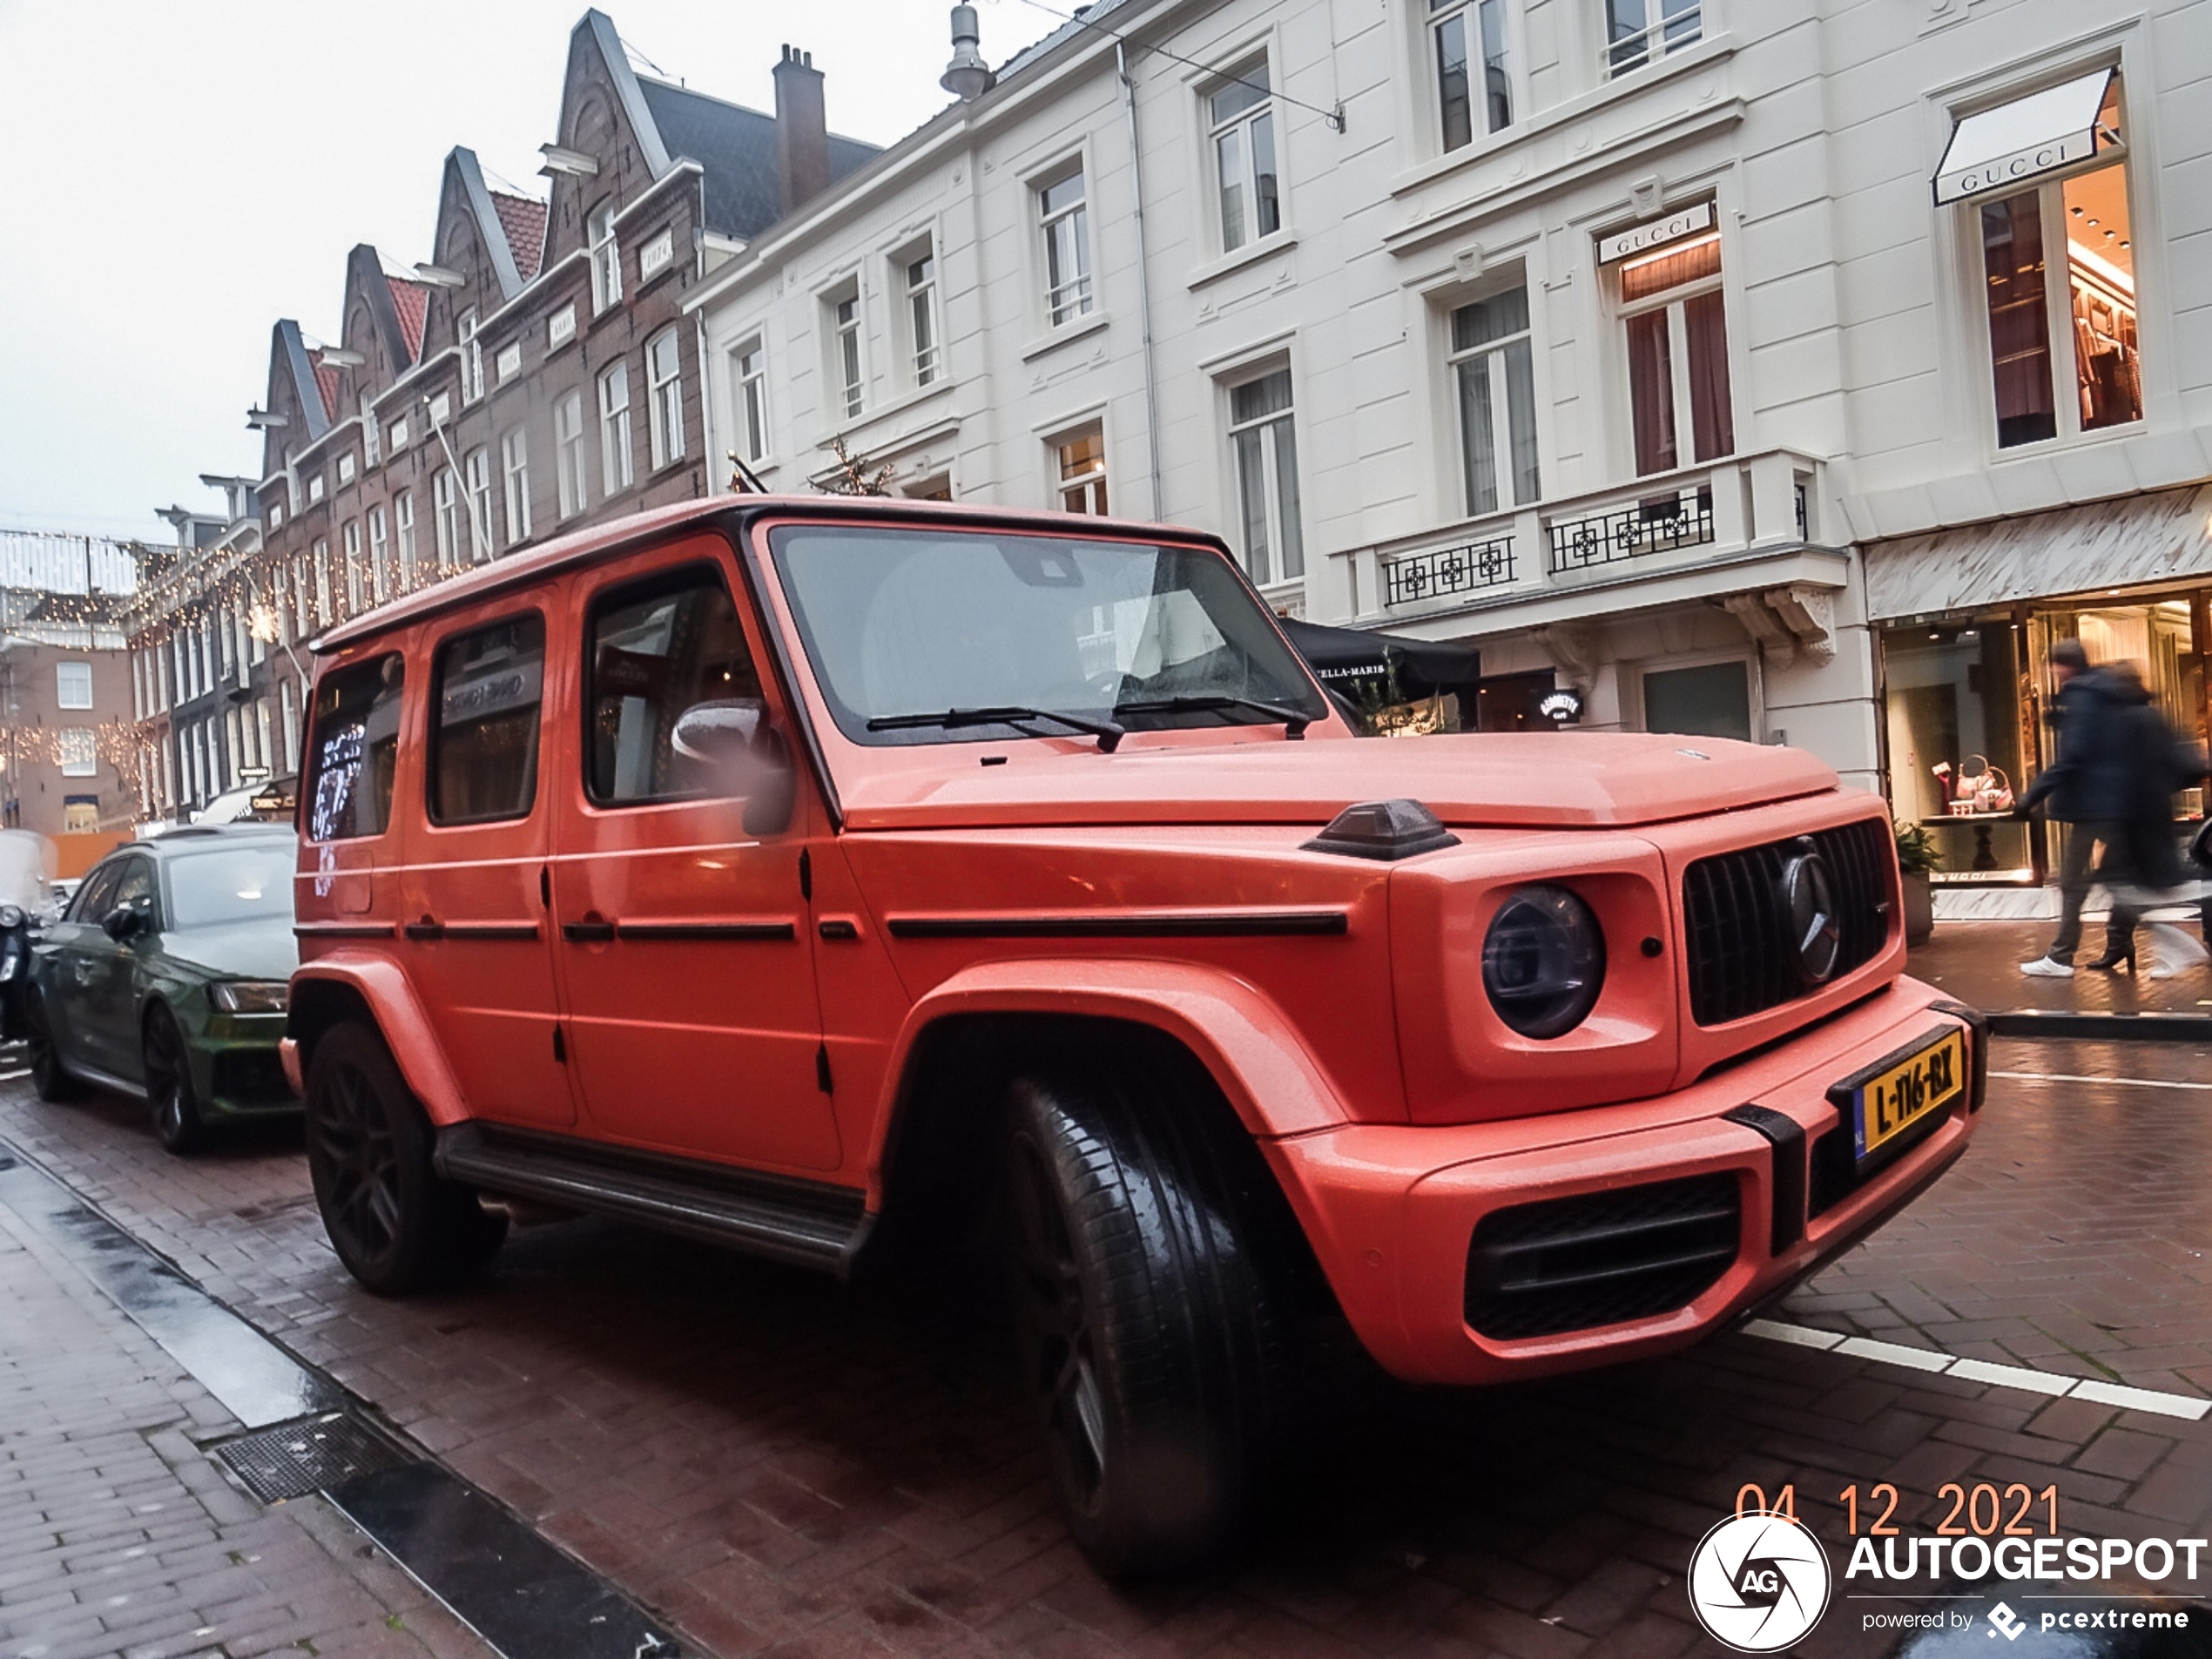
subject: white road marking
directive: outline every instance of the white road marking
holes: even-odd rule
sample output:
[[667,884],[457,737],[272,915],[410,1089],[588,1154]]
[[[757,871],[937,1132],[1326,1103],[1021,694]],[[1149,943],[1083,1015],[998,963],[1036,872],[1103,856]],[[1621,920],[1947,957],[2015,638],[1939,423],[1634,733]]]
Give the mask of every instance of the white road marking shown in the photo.
[[1993,1077],[2009,1080],[2102,1084],[2212,1092],[2212,1082],[2100,1076],[2074,1074],[2044,1074],[2021,1071],[1992,1070],[1988,1075]]
[[2212,1399],[2139,1388],[1948,1355],[1936,1350],[1908,1346],[1757,1318],[1740,1327],[1746,1335],[1898,1366],[1922,1372],[1946,1375],[2055,1396],[2073,1398],[2196,1422],[2212,1413]]

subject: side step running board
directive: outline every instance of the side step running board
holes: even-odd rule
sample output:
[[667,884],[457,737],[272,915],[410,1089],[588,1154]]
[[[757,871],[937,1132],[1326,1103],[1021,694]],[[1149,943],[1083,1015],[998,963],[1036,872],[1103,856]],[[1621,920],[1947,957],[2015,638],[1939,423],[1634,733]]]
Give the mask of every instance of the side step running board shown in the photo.
[[534,1132],[471,1123],[440,1130],[433,1161],[441,1176],[491,1192],[597,1212],[847,1278],[873,1223],[860,1190],[766,1175]]

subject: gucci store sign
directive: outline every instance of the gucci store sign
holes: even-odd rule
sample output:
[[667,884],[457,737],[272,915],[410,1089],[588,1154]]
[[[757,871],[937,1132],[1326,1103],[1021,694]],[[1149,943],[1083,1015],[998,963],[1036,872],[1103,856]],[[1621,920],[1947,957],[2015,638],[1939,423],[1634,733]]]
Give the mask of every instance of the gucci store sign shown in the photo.
[[1702,201],[1665,216],[1599,239],[1599,260],[1602,264],[1610,264],[1711,228],[1713,222],[1713,208],[1710,201]]
[[2114,71],[2101,69],[2075,79],[1959,120],[1933,180],[1936,203],[1942,205],[1996,192],[2088,158],[2116,140],[2098,119],[2109,94]]

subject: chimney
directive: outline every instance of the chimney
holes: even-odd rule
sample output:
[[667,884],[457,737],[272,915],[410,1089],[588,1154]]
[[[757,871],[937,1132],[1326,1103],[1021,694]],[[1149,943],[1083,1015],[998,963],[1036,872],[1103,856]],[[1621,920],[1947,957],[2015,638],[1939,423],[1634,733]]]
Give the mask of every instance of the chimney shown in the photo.
[[780,213],[788,214],[830,184],[830,171],[822,74],[812,66],[811,55],[785,44],[774,74],[777,132],[777,162]]

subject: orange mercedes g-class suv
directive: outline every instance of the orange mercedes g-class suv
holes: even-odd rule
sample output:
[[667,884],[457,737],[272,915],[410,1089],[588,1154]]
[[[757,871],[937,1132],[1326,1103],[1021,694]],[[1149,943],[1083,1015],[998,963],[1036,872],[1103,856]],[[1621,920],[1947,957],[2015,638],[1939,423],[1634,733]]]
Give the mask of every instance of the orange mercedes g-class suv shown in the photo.
[[991,1219],[1027,1379],[1075,1535],[1109,1570],[1190,1561],[1235,1529],[1297,1419],[1302,1330],[1339,1318],[1399,1379],[1473,1386],[1679,1349],[1769,1299],[1903,1206],[1964,1150],[1987,1065],[1978,1018],[1905,975],[1898,869],[1885,807],[1803,752],[1707,738],[1566,732],[1357,740],[1217,539],[1157,526],[865,499],[735,497],[654,512],[502,560],[337,628],[316,644],[286,1065],[306,1096],[314,1191],[339,1256],[369,1289],[397,1295],[483,1264],[516,1201],[604,1212],[846,1274]]

